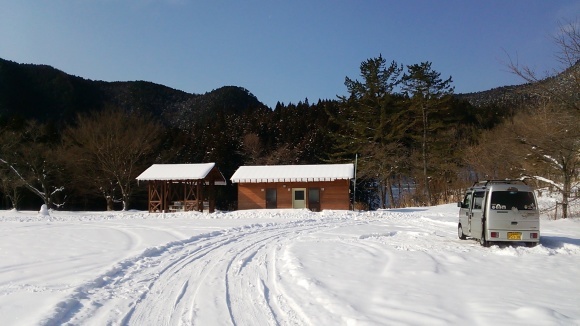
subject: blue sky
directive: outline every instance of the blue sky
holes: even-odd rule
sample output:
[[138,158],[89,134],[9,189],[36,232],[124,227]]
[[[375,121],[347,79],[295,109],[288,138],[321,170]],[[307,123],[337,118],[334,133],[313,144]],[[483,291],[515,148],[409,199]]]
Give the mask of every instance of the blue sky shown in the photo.
[[445,77],[452,76],[456,93],[481,91],[501,86],[518,84],[522,81],[507,71],[506,64],[510,57],[541,72],[559,68],[554,56],[557,48],[550,38],[557,32],[559,22],[576,21],[580,15],[580,0],[497,0],[477,1],[463,0],[429,1],[409,0],[391,1],[241,0],[235,1],[215,0],[0,0],[0,57],[21,63],[47,64],[71,74],[94,80],[115,81],[146,80],[191,93],[201,94],[226,85],[245,87],[265,104],[273,108],[278,101],[288,104],[308,99],[312,103],[320,99],[332,99],[347,93],[344,83],[345,76],[358,79],[361,61],[381,55],[387,60],[408,65],[428,61]]

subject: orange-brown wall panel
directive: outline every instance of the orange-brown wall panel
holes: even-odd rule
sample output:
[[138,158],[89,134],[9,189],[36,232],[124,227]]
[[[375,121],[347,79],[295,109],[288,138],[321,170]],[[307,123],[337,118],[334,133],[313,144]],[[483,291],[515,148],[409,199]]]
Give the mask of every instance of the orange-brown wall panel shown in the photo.
[[261,187],[257,187],[253,184],[238,184],[238,210],[252,209],[256,209],[265,208],[265,193],[261,191]]
[[292,182],[270,183],[242,183],[238,184],[238,209],[242,210],[247,209],[258,209],[265,208],[266,204],[265,199],[265,189],[270,188],[276,188],[277,192],[277,208],[292,208],[292,188],[320,188],[320,205],[322,210],[327,209],[348,210],[350,207],[349,188],[351,183],[347,180],[339,180],[331,182]]

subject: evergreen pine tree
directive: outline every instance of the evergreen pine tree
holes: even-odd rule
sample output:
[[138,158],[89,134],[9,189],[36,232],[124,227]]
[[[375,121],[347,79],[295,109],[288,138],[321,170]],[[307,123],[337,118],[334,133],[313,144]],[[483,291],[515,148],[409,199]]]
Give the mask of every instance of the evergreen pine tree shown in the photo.
[[421,153],[423,185],[427,205],[432,205],[432,197],[429,185],[429,156],[430,152],[429,143],[429,135],[444,126],[439,119],[433,120],[429,119],[443,110],[449,108],[451,102],[454,89],[451,85],[452,81],[451,77],[445,80],[442,79],[440,73],[432,69],[431,62],[422,62],[421,64],[407,65],[407,71],[403,76],[401,80],[402,84],[402,89],[409,100],[410,108],[413,112],[417,112],[417,118],[420,119],[421,133],[420,141],[421,145]]
[[376,187],[375,192],[378,196],[379,207],[385,207],[387,194],[392,199],[391,180],[396,170],[402,151],[401,141],[403,137],[403,133],[397,118],[398,105],[400,98],[394,91],[399,83],[403,67],[394,61],[389,64],[381,56],[363,61],[360,66],[362,81],[345,78],[345,82],[349,95],[339,97],[339,105],[338,112],[329,114],[333,121],[338,127],[334,135],[335,145],[334,160],[353,160],[356,154],[359,154],[358,176],[363,179],[373,180],[372,184]]

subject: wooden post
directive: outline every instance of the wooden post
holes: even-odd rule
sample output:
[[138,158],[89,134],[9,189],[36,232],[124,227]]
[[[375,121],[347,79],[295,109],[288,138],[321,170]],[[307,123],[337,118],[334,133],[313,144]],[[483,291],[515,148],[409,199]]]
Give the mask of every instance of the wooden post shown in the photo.
[[197,207],[199,212],[203,212],[203,206],[202,187],[202,180],[197,180]]
[[171,188],[169,182],[171,181],[163,181],[162,198],[162,208],[163,212],[168,212],[168,203],[170,198],[171,192]]
[[185,180],[182,182],[183,186],[183,195],[182,200],[183,210],[186,211],[187,211],[187,204],[186,206],[187,200],[187,186],[188,188],[187,181]]
[[156,180],[153,180],[148,182],[148,202],[149,212],[161,212],[163,209],[163,183]]
[[154,185],[154,181],[149,181],[148,184],[148,209],[150,213],[153,212],[153,201],[152,201]]
[[209,183],[209,195],[208,193],[209,201],[209,213],[213,213],[215,210],[215,180],[213,179],[211,179]]

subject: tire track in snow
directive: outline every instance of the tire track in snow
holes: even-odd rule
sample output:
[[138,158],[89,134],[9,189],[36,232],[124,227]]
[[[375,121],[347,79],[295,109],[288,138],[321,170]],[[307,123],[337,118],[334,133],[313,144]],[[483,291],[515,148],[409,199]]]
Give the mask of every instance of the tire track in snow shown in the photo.
[[299,307],[292,299],[284,297],[284,291],[277,282],[277,252],[292,240],[309,233],[357,222],[340,219],[304,220],[281,224],[253,225],[196,236],[184,241],[172,242],[164,246],[150,248],[138,256],[121,262],[108,272],[75,290],[74,295],[57,305],[53,315],[43,321],[45,325],[79,324],[132,325],[241,324],[304,324],[306,320]]

